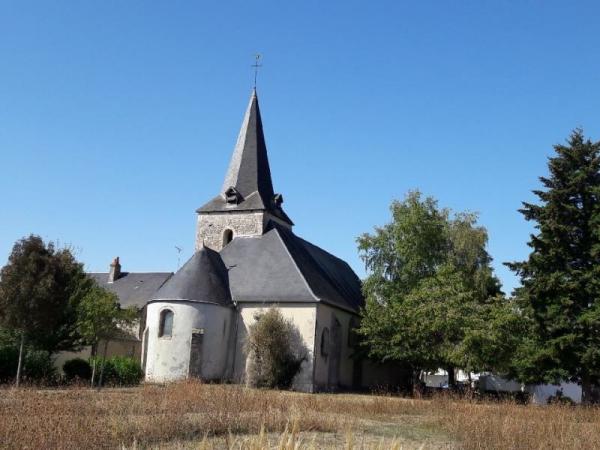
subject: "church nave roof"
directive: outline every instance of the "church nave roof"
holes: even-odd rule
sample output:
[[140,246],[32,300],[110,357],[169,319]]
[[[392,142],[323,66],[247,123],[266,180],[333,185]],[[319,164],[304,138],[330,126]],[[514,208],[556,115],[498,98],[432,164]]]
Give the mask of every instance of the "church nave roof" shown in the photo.
[[270,230],[261,236],[249,237],[239,236],[221,250],[221,257],[228,268],[230,289],[233,300],[237,302],[307,303],[321,302],[357,313],[364,304],[360,281],[347,263],[316,246],[300,238],[288,229],[272,223]]

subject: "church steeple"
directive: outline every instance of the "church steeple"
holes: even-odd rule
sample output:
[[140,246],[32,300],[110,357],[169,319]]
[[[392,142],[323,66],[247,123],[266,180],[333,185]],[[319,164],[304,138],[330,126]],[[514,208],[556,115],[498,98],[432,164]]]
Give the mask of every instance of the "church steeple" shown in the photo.
[[[219,195],[197,210],[199,217],[199,225],[197,233],[197,244],[206,240],[211,248],[219,250],[232,236],[262,234],[269,221],[274,220],[285,226],[292,226],[293,222],[282,209],[283,196],[274,193],[256,88],[253,89],[226,175]],[[247,225],[251,221],[248,214],[259,214],[260,218],[252,219],[253,226]],[[241,222],[245,223],[243,232],[238,231]],[[261,222],[260,228],[256,219]],[[223,245],[216,245],[219,241]]]
[[289,225],[293,224],[281,207],[283,200],[282,195],[274,193],[262,124],[256,89],[253,89],[250,99],[221,191],[220,195],[215,198],[197,210],[198,213],[205,213],[236,210],[245,211],[266,211]]
[[253,89],[236,144],[222,188],[223,194],[232,186],[245,199],[256,191],[266,206],[273,200],[274,194],[260,112],[256,90]]

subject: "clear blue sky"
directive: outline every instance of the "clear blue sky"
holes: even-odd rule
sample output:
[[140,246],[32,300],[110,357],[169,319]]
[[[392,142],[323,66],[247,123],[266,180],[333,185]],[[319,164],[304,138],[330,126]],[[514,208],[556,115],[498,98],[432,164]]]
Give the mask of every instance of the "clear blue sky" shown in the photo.
[[600,140],[600,3],[592,1],[383,1],[223,2],[175,1],[18,1],[0,1],[0,264],[4,262],[15,240],[32,232],[74,246],[88,270],[106,270],[113,256],[120,255],[125,271],[175,270],[178,261],[174,245],[183,246],[185,259],[193,250],[196,208],[218,193],[252,87],[252,58],[257,51],[265,55],[258,88],[276,192],[284,194],[286,211],[296,223],[296,233],[347,260],[362,277],[365,272],[356,252],[355,237],[389,220],[389,203],[415,187],[455,210],[477,211],[490,234],[489,248],[507,292],[518,282],[500,263],[526,257],[529,226],[517,211],[522,200],[531,200],[554,144],[562,142],[579,125],[592,139]]

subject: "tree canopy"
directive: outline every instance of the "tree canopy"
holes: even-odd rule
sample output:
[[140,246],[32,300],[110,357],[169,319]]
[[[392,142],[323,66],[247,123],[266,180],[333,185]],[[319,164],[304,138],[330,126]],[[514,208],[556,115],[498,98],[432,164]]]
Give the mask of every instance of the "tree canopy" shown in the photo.
[[515,369],[520,379],[526,382],[546,382],[555,383],[561,380],[573,380],[583,384],[583,401],[599,401],[600,396],[595,387],[600,381],[600,143],[586,140],[581,130],[575,130],[565,145],[555,145],[555,154],[548,162],[549,176],[539,178],[544,188],[533,191],[540,201],[536,204],[524,203],[521,212],[527,220],[535,223],[535,231],[528,244],[532,250],[526,261],[507,264],[520,276],[522,287],[516,291],[521,311],[531,325],[532,335],[524,341],[515,358]]
[[488,232],[477,224],[477,215],[472,213],[453,213],[448,209],[440,208],[432,197],[423,198],[419,192],[410,192],[403,201],[396,201],[391,204],[392,221],[369,234],[364,234],[358,238],[359,251],[369,273],[364,285],[366,300],[360,332],[369,355],[382,361],[394,360],[403,363],[415,371],[459,367],[476,371],[507,364],[513,343],[505,334],[518,328],[518,318],[513,305],[502,296],[500,285],[491,268],[491,258],[486,249]]
[[116,295],[108,291],[94,283],[83,297],[77,306],[77,317],[76,328],[78,333],[81,337],[82,343],[91,345],[93,358],[92,367],[91,384],[94,385],[96,369],[96,357],[99,343],[102,338],[107,343],[109,339],[129,325],[134,321],[137,316],[137,312],[136,308],[121,309]]
[[74,257],[69,249],[57,249],[52,242],[47,244],[38,236],[32,235],[16,242],[9,257],[8,262],[0,271],[0,321],[2,325],[23,335],[38,348],[52,352],[71,349],[77,344],[76,327],[76,306],[89,287],[91,282],[85,274],[82,266]]

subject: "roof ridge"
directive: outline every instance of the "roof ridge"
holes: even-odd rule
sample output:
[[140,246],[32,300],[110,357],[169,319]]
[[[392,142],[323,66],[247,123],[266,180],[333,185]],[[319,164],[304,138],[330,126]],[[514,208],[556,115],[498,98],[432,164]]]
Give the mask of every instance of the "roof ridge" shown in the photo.
[[288,245],[284,239],[281,234],[282,227],[278,226],[277,224],[273,224],[273,228],[272,229],[278,237],[282,243],[285,250],[290,259],[293,263],[293,265],[297,271],[304,283],[307,289],[317,302],[321,302],[322,301],[314,292],[304,273],[303,273],[288,247]]
[[[347,302],[351,302],[355,307],[360,305],[354,305],[354,295],[348,288],[329,273],[329,270],[318,261],[315,258],[305,246],[309,245],[324,253],[328,256],[333,258],[338,262],[343,263],[345,267],[349,269],[360,283],[360,280],[351,268],[346,262],[317,246],[294,234],[291,230],[285,229],[274,222],[272,227],[280,233],[289,234],[300,241],[301,241],[301,250],[306,258],[310,259],[319,276],[325,280],[333,290]],[[283,240],[286,250],[288,244]],[[298,268],[298,265],[292,255],[292,257]],[[303,279],[307,276],[303,274]]]

